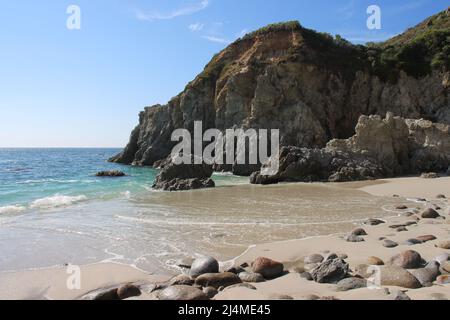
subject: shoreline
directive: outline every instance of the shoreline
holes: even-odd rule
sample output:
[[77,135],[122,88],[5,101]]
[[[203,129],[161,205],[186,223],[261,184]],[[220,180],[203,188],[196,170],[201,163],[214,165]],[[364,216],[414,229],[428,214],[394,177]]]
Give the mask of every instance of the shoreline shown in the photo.
[[[385,227],[380,232],[379,227],[363,226],[368,232],[371,239],[361,244],[345,242],[339,237],[345,234],[341,232],[325,235],[313,236],[287,240],[251,245],[239,255],[229,260],[221,262],[221,268],[248,263],[260,256],[267,257],[282,262],[287,266],[302,265],[298,262],[307,255],[327,250],[339,254],[349,255],[349,262],[351,266],[364,263],[363,254],[358,247],[374,253],[369,255],[377,255],[384,260],[388,259],[387,253],[398,253],[402,250],[415,249],[402,246],[392,249],[376,248],[377,242],[373,240],[372,235],[380,236],[388,234],[400,241],[413,233],[439,234],[438,239],[450,238],[446,232],[450,231],[450,224],[444,220],[441,224],[419,224],[416,229],[401,233]],[[154,275],[141,270],[137,267],[111,262],[101,262],[81,267],[83,274],[87,273],[89,278],[91,274],[103,275],[78,292],[67,292],[61,284],[61,280],[65,271],[63,266],[24,271],[0,273],[0,282],[16,287],[16,281],[23,284],[25,278],[32,276],[42,279],[41,286],[48,282],[51,294],[39,298],[58,299],[74,299],[99,288],[131,282],[147,282],[158,283],[169,280],[171,273]],[[408,209],[426,208],[433,202],[449,203],[445,200],[437,200],[435,196],[450,188],[450,178],[427,180],[415,177],[409,178],[385,179],[376,181],[336,184],[338,188],[349,188],[363,191],[378,197],[391,197],[395,194],[400,196],[398,200],[399,204],[408,204]],[[298,274],[289,274],[281,278],[259,284],[253,284],[257,289],[256,291],[245,288],[235,288],[221,292],[215,299],[262,299],[275,298],[274,294],[278,292],[289,294],[295,299],[301,299],[308,294],[329,295],[337,294],[330,286],[319,287],[314,283],[303,283]],[[32,290],[30,282],[27,287],[11,296],[5,294],[5,290],[0,291],[0,298],[7,299],[23,299],[31,296],[26,292]],[[401,223],[410,218],[404,216],[405,210],[398,210],[396,214],[384,218],[386,225],[392,223]],[[432,202],[413,202],[416,197],[417,188],[422,189],[424,184],[436,186],[432,188],[424,188],[426,198],[433,198]],[[374,291],[370,292],[360,288],[357,297],[371,299],[383,299],[387,296]],[[433,259],[432,255],[442,252],[424,243],[421,248],[425,246],[429,248],[422,255],[428,259]],[[355,299],[354,291],[339,293],[339,298],[346,299]],[[419,288],[420,294],[412,295],[419,299],[427,299],[427,290]],[[448,292],[450,297],[450,287],[444,287],[445,290],[437,290],[439,294],[444,295]],[[299,285],[300,280],[303,290],[293,289],[294,285]],[[361,218],[351,222],[356,226],[361,224]],[[143,294],[139,299],[151,298],[150,294]],[[409,189],[403,189],[405,183],[409,185]],[[288,184],[281,184],[276,186],[282,188]],[[444,212],[442,216],[448,216],[448,212]],[[436,189],[444,187],[439,193]],[[445,195],[450,198],[450,193]],[[329,184],[332,188],[335,184]],[[447,211],[447,207],[442,210]]]

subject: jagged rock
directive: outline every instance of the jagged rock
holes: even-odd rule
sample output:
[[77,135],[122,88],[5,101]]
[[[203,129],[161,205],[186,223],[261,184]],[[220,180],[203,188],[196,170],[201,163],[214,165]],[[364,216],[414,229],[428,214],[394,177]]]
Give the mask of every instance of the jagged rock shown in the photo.
[[99,177],[123,177],[127,175],[125,173],[121,171],[114,170],[112,171],[103,171],[96,173],[96,176]]
[[349,270],[349,265],[344,261],[340,259],[335,259],[333,260],[328,260],[321,264],[311,272],[311,274],[314,280],[319,283],[336,283],[345,278]]
[[423,260],[421,256],[418,252],[411,250],[407,250],[409,251],[404,251],[392,257],[389,262],[389,265],[392,265],[406,269],[409,269],[418,268],[423,265]]
[[252,264],[252,270],[254,273],[258,273],[262,275],[265,279],[272,279],[281,276],[283,272],[284,268],[283,264],[279,262],[266,258],[262,257],[258,257]]
[[232,273],[206,273],[208,274],[203,274],[196,278],[195,284],[204,287],[213,287],[217,289],[221,287],[227,287],[235,284],[242,283],[242,280],[236,274]]
[[171,286],[161,291],[156,295],[159,300],[182,301],[209,300],[209,297],[201,290],[197,288],[190,286],[183,286],[177,285],[179,286]]
[[383,246],[387,248],[394,248],[398,246],[398,243],[395,242],[391,240],[386,239],[386,240],[383,241]]
[[190,276],[194,278],[195,278],[203,274],[210,273],[218,273],[219,271],[219,264],[217,260],[215,258],[206,256],[205,257],[201,257],[194,260],[191,267],[190,272]]

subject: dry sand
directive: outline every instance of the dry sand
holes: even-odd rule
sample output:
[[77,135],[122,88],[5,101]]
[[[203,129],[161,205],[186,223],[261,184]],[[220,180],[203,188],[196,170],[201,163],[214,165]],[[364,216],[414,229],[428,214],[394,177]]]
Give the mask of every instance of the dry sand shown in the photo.
[[[326,251],[348,255],[347,261],[352,269],[361,264],[367,263],[367,257],[376,256],[386,261],[394,255],[406,250],[416,250],[428,261],[445,252],[450,253],[450,250],[439,249],[434,246],[438,241],[450,239],[450,217],[447,212],[449,205],[446,199],[436,199],[436,195],[443,194],[450,198],[450,178],[428,180],[417,178],[401,178],[365,183],[353,183],[341,185],[347,188],[355,188],[377,196],[386,196],[399,195],[398,203],[407,205],[408,209],[399,211],[384,224],[377,226],[363,226],[369,235],[365,237],[365,242],[357,243],[347,242],[341,238],[341,234],[257,245],[250,248],[233,262],[238,264],[251,262],[256,258],[262,256],[283,262],[287,266],[301,265],[302,259],[307,255]],[[2,286],[0,293],[0,299],[75,299],[86,293],[99,288],[129,282],[139,282],[157,283],[168,280],[168,275],[157,276],[149,275],[131,267],[109,263],[86,266],[82,268],[82,290],[68,290],[66,284],[68,276],[64,267],[14,273],[0,274],[0,282]],[[277,279],[253,285],[258,289],[237,288],[225,290],[214,298],[218,300],[235,299],[280,299],[287,295],[294,299],[306,299],[308,295],[331,296],[341,299],[352,300],[368,299],[373,300],[391,299],[384,289],[359,289],[346,292],[337,292],[335,285],[317,283],[303,279],[298,273],[292,273]],[[411,221],[412,217],[406,217],[405,213],[414,209],[420,210],[433,204],[441,206],[440,214],[448,219],[444,220],[420,220],[417,225],[410,226],[406,232],[397,232],[388,226]],[[401,289],[414,299],[436,299],[436,297],[450,299],[450,285],[442,286],[435,285],[431,287],[412,290]],[[423,235],[434,235],[439,239],[415,246],[402,245],[391,249],[383,247],[379,237],[385,237],[398,243]],[[415,202],[408,198],[427,198],[430,202]],[[151,299],[152,295],[144,293],[139,299]],[[392,292],[400,288],[387,288]]]

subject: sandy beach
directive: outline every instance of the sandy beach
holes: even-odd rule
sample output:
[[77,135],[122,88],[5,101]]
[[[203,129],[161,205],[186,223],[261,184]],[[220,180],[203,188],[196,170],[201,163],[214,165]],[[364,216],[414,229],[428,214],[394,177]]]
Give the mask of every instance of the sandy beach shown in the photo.
[[[436,284],[413,289],[390,285],[382,285],[377,289],[364,287],[346,291],[337,291],[337,285],[307,280],[302,275],[313,267],[304,262],[305,258],[313,254],[319,254],[325,257],[331,253],[343,258],[348,264],[353,275],[370,263],[368,257],[375,257],[387,264],[392,257],[408,250],[413,250],[419,253],[423,260],[428,262],[443,254],[450,254],[450,250],[438,247],[441,242],[450,240],[450,222],[448,213],[450,193],[450,177],[436,179],[404,178],[337,185],[340,189],[356,189],[390,201],[394,200],[398,207],[392,211],[391,217],[386,217],[386,212],[380,211],[380,215],[370,215],[365,218],[382,218],[384,223],[377,225],[369,225],[357,222],[331,235],[276,242],[258,244],[250,248],[233,260],[221,263],[221,271],[226,270],[233,266],[245,266],[247,272],[252,262],[259,257],[265,257],[283,263],[285,274],[272,280],[224,289],[214,296],[215,300],[258,299],[317,299],[322,297],[347,300],[361,299],[382,300],[395,298],[399,291],[405,292],[410,299],[450,299],[450,284]],[[0,299],[77,299],[99,288],[109,288],[132,282],[141,288],[141,295],[130,299],[156,299],[159,291],[157,284],[164,284],[175,274],[151,275],[131,267],[119,264],[105,263],[82,267],[82,288],[78,290],[69,290],[66,285],[67,279],[66,267],[0,274],[1,289]],[[362,236],[363,242],[348,242],[344,237],[356,227],[362,227],[367,235]],[[436,219],[423,219],[420,214],[427,208],[433,208],[442,216]],[[432,235],[433,240],[413,245],[404,241]],[[386,240],[394,241],[397,246],[389,248],[383,245]],[[289,185],[281,185],[276,188],[289,188]],[[158,287],[164,289],[165,285]]]

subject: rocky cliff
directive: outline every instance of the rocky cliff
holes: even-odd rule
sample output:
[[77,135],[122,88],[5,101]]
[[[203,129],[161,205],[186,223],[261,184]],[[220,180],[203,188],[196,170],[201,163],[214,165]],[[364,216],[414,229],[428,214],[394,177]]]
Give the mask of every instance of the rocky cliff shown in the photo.
[[351,44],[340,37],[334,37],[308,29],[295,22],[272,25],[247,35],[233,43],[214,57],[201,74],[186,86],[185,90],[167,104],[148,107],[140,114],[138,126],[133,130],[129,143],[124,151],[110,160],[119,163],[150,166],[168,156],[174,144],[170,140],[173,130],[180,128],[192,130],[194,121],[203,121],[204,130],[211,128],[225,129],[238,127],[251,128],[280,129],[282,145],[322,149],[331,139],[345,139],[355,134],[355,126],[362,114],[384,115],[389,111],[405,118],[423,118],[437,122],[450,123],[450,102],[449,98],[450,82],[450,11],[446,10],[432,17],[401,35],[384,43],[364,46]]

